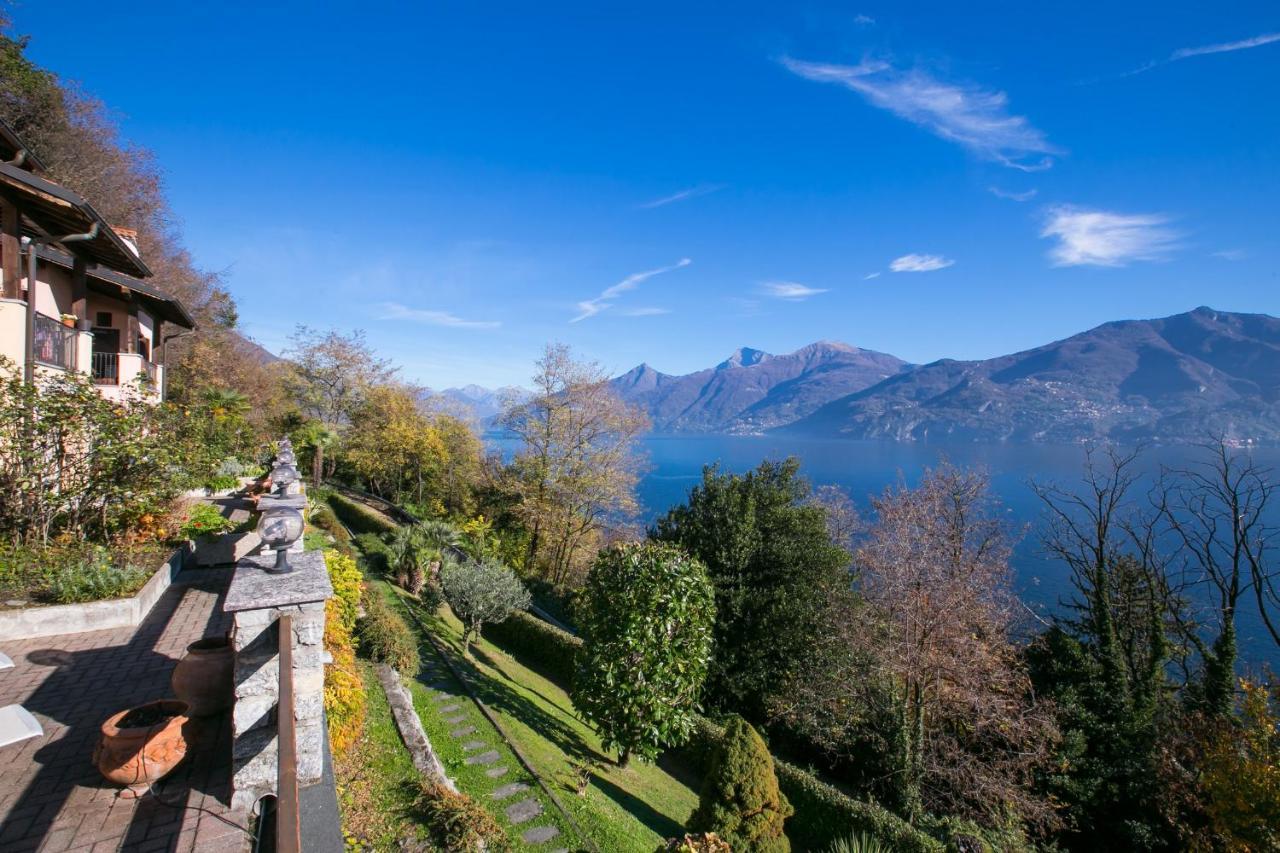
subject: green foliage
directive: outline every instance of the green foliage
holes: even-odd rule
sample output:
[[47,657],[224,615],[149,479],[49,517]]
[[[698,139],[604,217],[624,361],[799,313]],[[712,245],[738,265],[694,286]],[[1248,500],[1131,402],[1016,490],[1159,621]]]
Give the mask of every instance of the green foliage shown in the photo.
[[163,558],[161,551],[153,547],[134,552],[121,549],[110,549],[82,541],[57,543],[46,546],[0,546],[0,597],[7,599],[32,600],[45,603],[68,604],[125,597],[135,593],[144,585]]
[[[795,815],[787,824],[787,835],[798,849],[819,850],[854,831],[865,832],[883,841],[898,853],[942,853],[943,845],[879,805],[856,800],[804,770],[782,760],[774,759],[774,770],[781,790],[795,810]],[[724,728],[705,718],[697,718],[691,741],[678,751],[692,767],[707,771],[724,737]]]
[[362,653],[371,660],[389,665],[404,675],[416,675],[420,665],[417,636],[400,613],[392,608],[378,589],[368,589],[364,597],[364,615],[358,626],[358,635]]
[[787,853],[791,845],[783,830],[784,821],[795,812],[780,790],[773,768],[773,761],[763,740],[751,725],[735,715],[725,727],[724,736],[711,761],[700,796],[699,806],[690,818],[689,827],[692,831],[715,832],[736,851],[767,853]]
[[422,783],[422,791],[415,804],[420,820],[428,829],[435,844],[446,853],[468,853],[480,849],[499,851],[509,849],[509,842],[503,829],[484,808],[466,795],[452,791],[443,785],[427,781]]
[[405,589],[415,595],[420,594],[427,583],[429,570],[433,563],[437,567],[443,562],[447,551],[457,547],[461,541],[461,534],[453,525],[441,520],[432,519],[401,527],[395,531],[389,544],[391,565],[395,570]]
[[312,509],[309,519],[312,525],[332,535],[335,539],[347,541],[352,538],[346,529],[338,520],[331,507],[324,503],[319,503]]
[[859,832],[836,840],[831,846],[827,848],[827,853],[892,853],[891,849],[876,838],[864,832]]
[[745,476],[722,474],[714,466],[704,469],[702,484],[692,490],[686,504],[671,509],[650,533],[653,538],[678,545],[706,565],[716,590],[715,652],[707,685],[707,699],[713,706],[742,713],[757,722],[766,718],[766,702],[776,689],[779,674],[808,654],[823,630],[823,616],[832,590],[848,589],[850,556],[830,541],[823,509],[808,503],[809,485],[798,476],[799,461],[793,458],[780,462],[765,462]]
[[333,493],[328,497],[328,502],[338,519],[350,529],[353,534],[368,533],[385,534],[394,532],[398,526],[395,522],[378,512],[341,494]]
[[353,542],[365,558],[366,564],[369,570],[377,575],[386,576],[390,569],[391,550],[382,537],[373,533],[363,533],[354,537]]
[[178,528],[178,532],[181,538],[192,540],[227,532],[235,528],[235,523],[223,516],[220,508],[212,504],[200,502],[191,506],[184,520]]
[[525,609],[531,603],[529,594],[515,574],[506,566],[492,561],[480,562],[447,562],[441,570],[441,584],[444,597],[465,627],[463,639],[464,649],[469,649],[470,639],[479,633],[483,625],[504,621],[513,612]]
[[484,636],[514,654],[524,663],[566,688],[573,684],[578,655],[584,645],[581,639],[560,629],[525,611],[513,611],[504,622],[486,624],[483,629]]
[[674,546],[657,543],[619,545],[598,554],[578,603],[577,613],[585,644],[579,659],[573,697],[576,708],[599,730],[605,748],[619,748],[623,765],[633,752],[652,761],[665,746],[678,745],[687,739],[709,662],[715,597],[704,567]]
[[1225,724],[1216,720],[1204,743],[1200,783],[1212,832],[1227,850],[1280,850],[1280,684],[1266,685],[1240,679],[1240,715],[1237,721]]
[[366,697],[354,653],[354,634],[361,597],[362,579],[356,563],[350,556],[331,550],[324,555],[334,596],[327,601],[324,645],[333,662],[325,668],[324,702],[331,743],[335,753],[340,755],[353,745],[361,732],[366,712]]
[[238,477],[228,474],[216,474],[204,482],[204,488],[212,492],[221,492],[234,489],[239,485],[239,481]]

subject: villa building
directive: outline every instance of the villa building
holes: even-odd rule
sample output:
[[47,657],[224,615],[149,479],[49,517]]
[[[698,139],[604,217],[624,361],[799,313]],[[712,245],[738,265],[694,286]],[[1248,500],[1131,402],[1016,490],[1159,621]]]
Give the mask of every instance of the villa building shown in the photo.
[[0,120],[0,353],[29,378],[58,371],[75,371],[90,375],[102,396],[119,399],[131,385],[152,400],[163,399],[165,341],[194,327],[194,321],[180,301],[141,279],[152,275],[138,251],[135,231],[109,225],[88,202],[75,193],[43,177],[45,167],[5,123]]

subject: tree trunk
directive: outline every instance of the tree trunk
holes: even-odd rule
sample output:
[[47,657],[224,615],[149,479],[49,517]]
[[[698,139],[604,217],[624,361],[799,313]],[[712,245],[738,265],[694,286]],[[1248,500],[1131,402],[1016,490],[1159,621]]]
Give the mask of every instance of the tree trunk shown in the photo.
[[320,445],[316,445],[314,450],[312,471],[313,485],[317,488],[321,487],[323,474],[323,449]]
[[631,758],[631,752],[629,748],[623,748],[619,754],[617,765],[620,768],[628,768]]

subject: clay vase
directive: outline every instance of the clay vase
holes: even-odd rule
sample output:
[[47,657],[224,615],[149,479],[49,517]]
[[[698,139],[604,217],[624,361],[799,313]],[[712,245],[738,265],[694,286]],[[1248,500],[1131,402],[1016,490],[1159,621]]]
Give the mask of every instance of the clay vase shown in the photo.
[[233,695],[234,654],[228,638],[202,638],[188,646],[186,656],[175,666],[171,678],[171,684],[174,695],[189,705],[189,714],[195,718],[216,715],[231,706]]
[[[189,722],[187,703],[167,698],[113,714],[101,725],[101,737],[95,749],[94,764],[107,780],[124,788],[119,795],[125,798],[134,798],[145,794],[153,784],[173,769],[186,756],[187,744],[184,727]],[[121,728],[119,723],[128,714],[134,711],[152,708],[172,716],[149,726]]]

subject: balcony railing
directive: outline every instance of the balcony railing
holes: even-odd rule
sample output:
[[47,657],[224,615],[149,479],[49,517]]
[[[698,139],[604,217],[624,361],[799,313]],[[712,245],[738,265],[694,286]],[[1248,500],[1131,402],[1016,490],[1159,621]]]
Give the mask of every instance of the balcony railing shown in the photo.
[[100,385],[119,385],[119,352],[100,352],[96,351],[91,354],[93,382]]
[[63,325],[60,321],[37,312],[34,319],[34,355],[36,362],[69,371],[75,369],[76,359],[76,330]]

